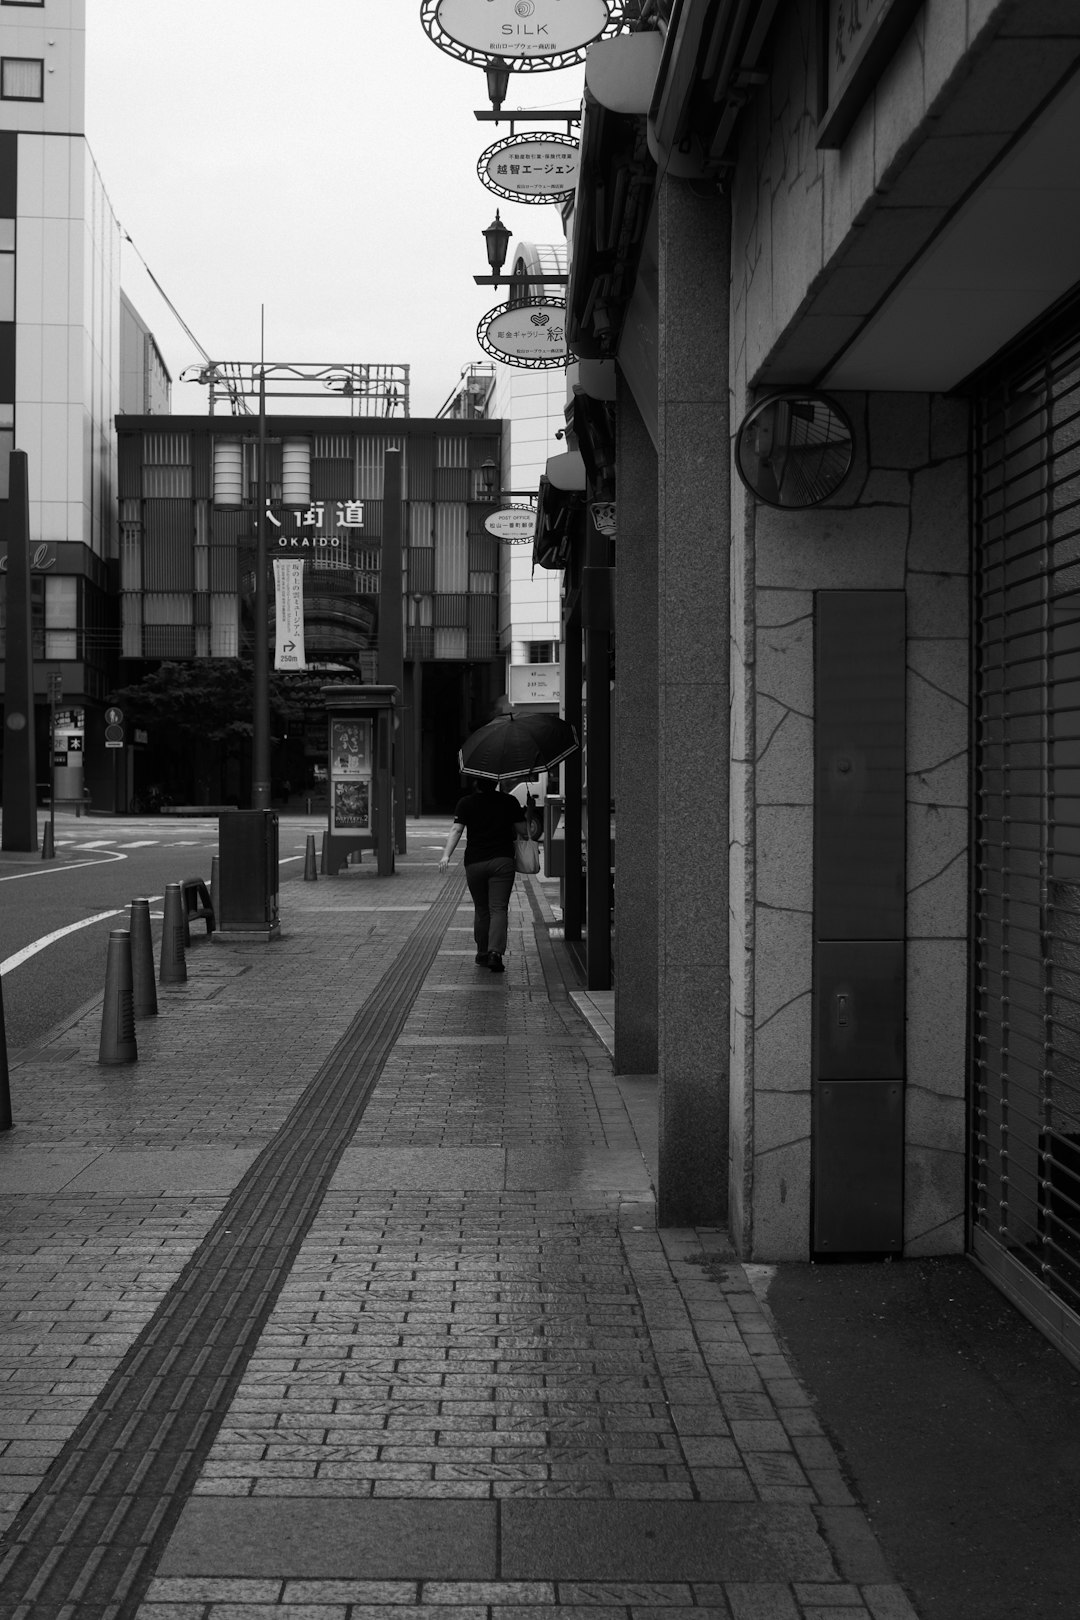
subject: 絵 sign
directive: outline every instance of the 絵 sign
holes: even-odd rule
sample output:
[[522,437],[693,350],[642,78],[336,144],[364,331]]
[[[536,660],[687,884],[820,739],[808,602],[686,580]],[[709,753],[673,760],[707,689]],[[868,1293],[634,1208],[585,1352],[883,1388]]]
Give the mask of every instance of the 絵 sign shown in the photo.
[[438,0],[435,15],[438,26],[456,45],[486,56],[500,56],[510,60],[543,58],[578,51],[600,37],[610,21],[611,7],[607,0]]
[[503,304],[484,317],[477,330],[477,340],[486,352],[508,363],[532,369],[550,369],[566,366],[568,356],[565,328],[565,304],[555,299],[534,298],[525,304]]
[[482,183],[499,197],[529,204],[556,203],[570,199],[575,193],[580,162],[580,147],[578,142],[566,136],[542,133],[504,138],[487,149],[478,161],[477,173]]

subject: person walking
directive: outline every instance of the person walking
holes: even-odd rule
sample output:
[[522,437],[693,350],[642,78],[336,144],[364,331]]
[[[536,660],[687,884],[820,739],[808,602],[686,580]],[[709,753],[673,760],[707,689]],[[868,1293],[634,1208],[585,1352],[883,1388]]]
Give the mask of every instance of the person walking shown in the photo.
[[464,861],[466,879],[474,907],[474,939],[476,946],[475,963],[503,973],[508,929],[508,908],[515,877],[514,838],[526,835],[522,809],[515,799],[496,790],[496,782],[478,777],[473,792],[460,799],[454,811],[454,821],[438,866],[444,874],[463,833],[467,833]]

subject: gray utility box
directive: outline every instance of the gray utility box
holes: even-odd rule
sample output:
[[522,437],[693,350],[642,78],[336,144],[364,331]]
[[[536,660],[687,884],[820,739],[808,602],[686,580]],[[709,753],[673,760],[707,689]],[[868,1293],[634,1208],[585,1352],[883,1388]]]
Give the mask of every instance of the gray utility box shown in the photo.
[[272,810],[231,810],[219,814],[218,926],[221,932],[272,932],[278,928],[278,894],[279,848],[278,815]]

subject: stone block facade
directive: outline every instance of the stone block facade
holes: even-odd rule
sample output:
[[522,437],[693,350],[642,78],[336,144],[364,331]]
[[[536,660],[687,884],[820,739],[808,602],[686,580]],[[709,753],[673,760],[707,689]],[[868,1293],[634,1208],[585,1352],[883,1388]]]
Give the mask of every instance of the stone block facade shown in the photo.
[[805,511],[779,511],[737,498],[732,623],[731,961],[732,965],[732,1227],[744,1253],[763,1259],[806,1259],[810,1246],[814,803],[814,607],[816,590],[904,590],[907,603],[907,1051],[904,1250],[908,1255],[957,1251],[963,1243],[968,834],[968,609],[966,404],[920,394],[840,396],[854,426],[859,451],[853,471],[833,502]]

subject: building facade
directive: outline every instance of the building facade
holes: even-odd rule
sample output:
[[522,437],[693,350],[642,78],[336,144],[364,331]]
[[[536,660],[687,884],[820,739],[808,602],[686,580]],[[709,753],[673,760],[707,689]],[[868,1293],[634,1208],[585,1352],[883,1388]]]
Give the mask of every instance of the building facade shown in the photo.
[[[8,452],[16,447],[28,457],[36,740],[40,792],[50,790],[48,676],[60,676],[62,731],[72,744],[65,791],[109,808],[115,799],[112,761],[104,747],[104,711],[119,651],[115,602],[118,549],[114,416],[120,407],[123,378],[129,375],[136,408],[167,409],[167,376],[146,327],[128,304],[121,319],[120,231],[84,133],[85,0],[43,0],[38,4],[4,2],[0,7],[0,568],[6,547]],[[0,643],[3,637],[4,583],[0,572]]]
[[[277,789],[315,790],[326,758],[325,715],[318,688],[336,677],[372,683],[380,674],[380,626],[387,611],[402,615],[403,636],[402,705],[405,799],[410,813],[451,809],[461,793],[456,750],[467,733],[485,721],[504,688],[497,633],[499,546],[483,527],[498,498],[485,485],[484,462],[499,466],[501,423],[478,418],[405,418],[391,428],[378,417],[274,416],[267,417],[265,485],[268,558],[303,563],[303,618],[307,669],[292,682],[303,719],[272,761]],[[164,662],[250,658],[255,607],[258,431],[255,417],[118,417],[123,682],[132,683]],[[394,532],[401,539],[403,568],[396,600],[382,582],[386,457],[390,448],[400,453],[402,494]],[[168,740],[148,738],[148,752],[135,760],[137,796],[153,785],[168,791]],[[204,791],[244,802],[244,782],[227,774]],[[266,600],[273,610],[273,582],[268,573]]]
[[[849,1253],[932,1254],[968,1251],[1066,1351],[1080,1354],[1080,1010],[1072,956],[1080,930],[1075,783],[1080,715],[1075,495],[1080,242],[1073,227],[1080,120],[1080,23],[1071,7],[989,0],[984,5],[677,0],[587,55],[583,150],[568,294],[570,348],[614,383],[617,440],[615,778],[618,843],[635,857],[615,863],[616,1067],[660,1075],[660,1214],[677,1224],[726,1218],[741,1254],[765,1261]],[[580,426],[586,445],[602,443],[605,384],[587,382]],[[573,551],[583,561],[591,532],[579,511]]]

